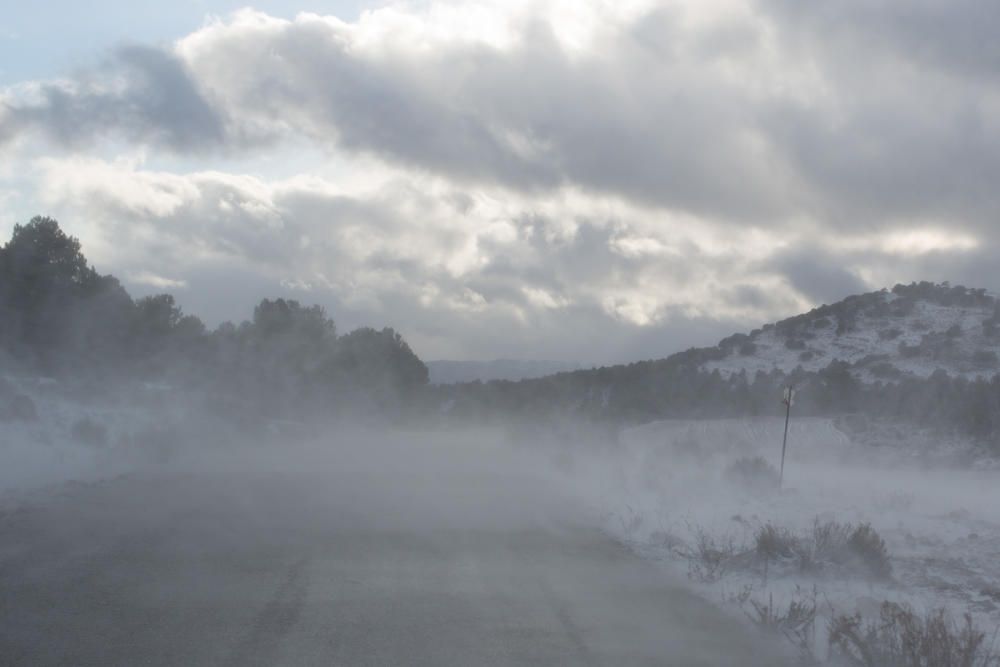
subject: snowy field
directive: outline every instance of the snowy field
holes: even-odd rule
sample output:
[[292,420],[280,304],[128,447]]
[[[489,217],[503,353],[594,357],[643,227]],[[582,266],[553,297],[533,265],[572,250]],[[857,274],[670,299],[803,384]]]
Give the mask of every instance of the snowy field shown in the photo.
[[[967,611],[990,639],[1000,624],[1000,474],[989,459],[956,455],[957,446],[933,448],[925,441],[915,455],[905,442],[877,448],[854,443],[829,419],[794,421],[790,432],[783,491],[766,484],[741,483],[731,470],[734,460],[759,454],[778,466],[783,419],[657,422],[624,432],[620,448],[560,462],[566,475],[603,511],[606,528],[641,554],[672,569],[701,594],[717,602],[732,603],[752,615],[752,600],[779,608],[794,600],[815,600],[818,615],[812,642],[821,658],[826,645],[823,630],[833,615],[858,612],[873,618],[884,600],[905,603],[920,613],[944,607],[957,620]],[[884,539],[892,571],[886,578],[842,567],[803,568],[794,556],[778,557],[768,562],[754,556],[756,537],[766,525],[807,542],[815,524],[831,521],[856,525],[869,523]],[[724,554],[719,563],[707,564],[698,556],[706,545]]]

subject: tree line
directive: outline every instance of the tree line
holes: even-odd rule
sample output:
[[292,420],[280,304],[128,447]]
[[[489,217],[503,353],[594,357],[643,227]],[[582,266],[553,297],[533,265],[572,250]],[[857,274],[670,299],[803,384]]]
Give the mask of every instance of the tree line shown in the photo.
[[397,409],[428,382],[428,369],[394,329],[361,328],[341,335],[321,305],[305,306],[294,300],[264,299],[255,307],[251,319],[238,324],[227,322],[210,331],[198,317],[183,313],[172,294],[161,294],[133,299],[115,276],[99,274],[83,255],[79,241],[65,233],[54,219],[37,216],[26,224],[15,225],[10,240],[0,248],[0,365],[6,369],[62,377],[152,381],[198,388],[231,409],[292,416],[306,411],[354,408]]
[[[779,415],[781,390],[790,383],[799,387],[796,411],[799,415],[826,416],[856,413],[920,424],[1000,444],[1000,376],[971,380],[939,371],[926,378],[900,375],[872,383],[859,383],[849,364],[835,360],[823,369],[724,374],[704,370],[702,365],[751,344],[754,336],[736,335],[711,348],[694,348],[663,359],[562,373],[532,380],[480,382],[430,387],[427,368],[395,330],[362,328],[341,335],[322,307],[284,299],[262,299],[246,322],[222,324],[210,331],[198,317],[183,313],[170,293],[133,299],[115,276],[99,274],[84,257],[78,240],[64,233],[54,219],[39,217],[15,226],[10,240],[0,248],[0,370],[19,370],[57,377],[85,377],[110,384],[121,379],[152,381],[198,390],[219,414],[289,417],[361,409],[446,421],[527,421],[569,417],[605,423],[633,423],[666,418],[707,418]],[[921,283],[895,288],[894,310],[910,308],[916,298],[944,304],[992,305],[993,299],[981,290]],[[774,325],[795,339],[818,317],[826,317],[848,330],[860,311],[885,307],[874,295],[860,295]]]

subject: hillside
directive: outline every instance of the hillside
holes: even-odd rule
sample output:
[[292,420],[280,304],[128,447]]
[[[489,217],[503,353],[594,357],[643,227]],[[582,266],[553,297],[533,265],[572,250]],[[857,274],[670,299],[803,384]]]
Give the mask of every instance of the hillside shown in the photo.
[[705,362],[701,367],[709,372],[717,370],[725,376],[744,371],[749,375],[776,369],[789,373],[800,365],[805,371],[819,371],[834,361],[848,362],[856,379],[865,382],[897,380],[905,376],[928,377],[937,369],[969,379],[992,376],[1000,370],[997,352],[1000,341],[997,298],[983,290],[943,284],[919,283],[850,297],[834,304],[821,306],[805,314],[767,325],[748,334],[737,334],[721,341],[717,348],[723,357]]
[[518,382],[499,381],[433,387],[442,415],[461,420],[569,417],[633,424],[668,418],[750,417],[783,414],[780,398],[788,383],[798,387],[796,413],[818,417],[855,414],[913,423],[942,432],[953,432],[1000,445],[1000,376],[997,298],[983,290],[923,282],[850,297],[745,334],[734,334],[712,347],[694,348],[657,360],[562,373]]
[[503,380],[513,381],[541,377],[561,372],[576,370],[581,367],[576,363],[545,360],[499,359],[484,361],[434,360],[425,362],[429,372],[429,380],[431,384],[448,384],[480,381]]

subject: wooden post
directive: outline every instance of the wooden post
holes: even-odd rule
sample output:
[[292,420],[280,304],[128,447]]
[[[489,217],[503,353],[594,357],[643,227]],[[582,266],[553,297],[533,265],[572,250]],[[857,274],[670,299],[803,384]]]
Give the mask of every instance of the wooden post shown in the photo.
[[783,403],[786,405],[786,417],[785,421],[781,459],[779,478],[779,489],[783,486],[783,473],[785,458],[790,417],[790,410],[794,397],[794,387],[789,384],[784,393]]

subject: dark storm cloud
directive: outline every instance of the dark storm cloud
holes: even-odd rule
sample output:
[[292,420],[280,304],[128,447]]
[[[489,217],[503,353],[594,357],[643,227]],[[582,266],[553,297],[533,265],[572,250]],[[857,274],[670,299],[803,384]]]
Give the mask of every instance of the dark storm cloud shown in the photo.
[[38,89],[35,101],[9,102],[6,116],[0,116],[0,139],[10,138],[17,132],[39,130],[58,143],[70,146],[86,146],[102,135],[119,135],[129,140],[161,144],[176,150],[197,152],[224,143],[225,133],[221,112],[210,107],[200,93],[185,66],[175,55],[160,49],[143,46],[127,46],[117,50],[103,69],[78,75],[69,86],[58,84],[44,84]]
[[837,48],[843,50],[860,46],[867,50],[887,52],[902,60],[941,68],[951,75],[962,74],[994,78],[1000,69],[1000,13],[994,3],[978,0],[909,0],[905,2],[873,2],[869,0],[843,0],[836,2],[802,2],[795,0],[763,0],[764,8],[788,22],[790,28],[807,31],[812,38],[820,35],[827,40],[833,39]]
[[784,276],[792,287],[815,303],[833,303],[851,295],[868,291],[864,281],[844,264],[848,258],[831,254],[821,246],[812,244],[794,246],[769,260],[770,267]]

